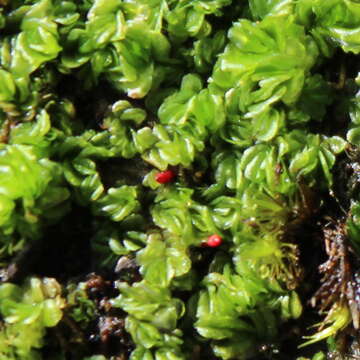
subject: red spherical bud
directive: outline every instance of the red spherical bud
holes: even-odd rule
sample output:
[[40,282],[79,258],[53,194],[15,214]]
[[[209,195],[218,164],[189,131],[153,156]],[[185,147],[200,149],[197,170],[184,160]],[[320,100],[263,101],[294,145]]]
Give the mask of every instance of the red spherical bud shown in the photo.
[[222,243],[222,237],[216,234],[212,234],[214,235],[209,236],[206,242],[205,243],[206,246],[211,247],[217,247],[221,245]]
[[175,177],[175,173],[171,170],[165,170],[167,171],[160,172],[156,174],[155,178],[157,182],[161,184],[165,184],[171,182]]

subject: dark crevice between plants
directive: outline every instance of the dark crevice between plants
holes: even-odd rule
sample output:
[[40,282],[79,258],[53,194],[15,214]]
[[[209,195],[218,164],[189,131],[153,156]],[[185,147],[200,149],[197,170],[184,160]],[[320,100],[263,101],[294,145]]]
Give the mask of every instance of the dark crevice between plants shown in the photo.
[[[323,199],[324,194],[315,193],[309,189],[307,204],[303,204],[303,208],[298,209],[296,217],[290,221],[284,231],[284,241],[293,243],[298,245],[298,252],[299,256],[298,263],[300,280],[296,289],[301,299],[303,307],[303,312],[301,316],[301,320],[291,320],[281,325],[279,331],[278,346],[272,346],[273,350],[261,359],[291,360],[299,356],[307,356],[311,357],[315,352],[326,349],[326,345],[319,343],[309,346],[304,349],[299,350],[298,346],[305,342],[301,335],[309,334],[309,329],[314,323],[318,323],[322,320],[317,312],[311,305],[309,300],[320,285],[320,276],[318,270],[318,266],[324,261],[325,257],[322,242],[322,219],[324,215],[324,209],[319,206],[319,198]],[[273,349],[278,349],[275,353]]]
[[331,104],[327,107],[325,115],[322,121],[310,121],[310,130],[315,133],[318,133],[329,136],[337,135],[346,138],[346,133],[350,123],[349,109],[350,109],[351,100],[357,91],[357,87],[355,83],[355,79],[360,69],[356,55],[350,53],[346,54],[341,50],[337,50],[334,56],[330,59],[324,61],[315,72],[321,74],[330,87],[332,92],[333,100]]
[[[353,79],[357,76],[359,68],[359,64],[357,56],[351,53],[345,53],[341,49],[337,49],[334,55],[330,58],[326,58],[317,69],[317,71],[324,76],[325,80],[339,87],[348,79]],[[345,72],[342,74],[340,73]]]
[[7,277],[6,281],[21,283],[25,276],[31,274],[43,277],[54,277],[63,282],[73,277],[88,273],[91,269],[91,259],[90,238],[92,233],[91,220],[91,215],[87,209],[74,205],[70,213],[63,218],[61,222],[46,229],[42,237],[26,245],[18,254],[6,269]]
[[333,170],[334,175],[333,198],[338,204],[338,217],[340,212],[344,217],[350,210],[351,201],[359,198],[360,192],[360,178],[359,174],[360,166],[360,149],[355,146],[348,146],[346,152],[339,156]]
[[33,265],[32,272],[37,275],[41,276],[54,277],[63,282],[73,277],[88,273],[91,269],[92,263],[91,261],[92,257],[90,244],[90,240],[92,233],[92,217],[89,209],[73,205],[71,212],[63,218],[63,220],[57,224],[48,228],[45,232],[42,241],[42,247],[40,255],[41,261],[37,262]]
[[147,126],[151,126],[155,121],[154,115],[146,108],[145,99],[136,99],[130,98],[125,94],[114,87],[105,79],[100,77],[100,78],[95,86],[89,90],[85,88],[83,79],[79,78],[74,75],[69,75],[63,77],[61,83],[58,84],[55,89],[60,98],[67,98],[72,102],[76,111],[75,120],[80,126],[78,130],[80,134],[84,129],[94,129],[98,131],[102,128],[103,121],[111,112],[111,106],[117,101],[122,100],[130,102],[133,107],[144,109],[147,113],[147,119],[141,125],[141,127]]
[[[65,309],[63,318],[56,328],[52,330],[56,335],[51,337],[56,339],[57,344],[49,344],[43,348],[43,356],[47,359],[54,355],[54,351],[60,351],[64,356],[66,360],[76,360],[92,354],[102,354],[108,358],[115,355],[115,359],[124,360],[128,359],[131,352],[134,348],[134,345],[125,329],[125,323],[126,313],[119,309],[112,307],[110,300],[118,295],[118,291],[114,285],[114,281],[122,275],[111,273],[107,277],[94,273],[92,273],[86,276],[85,288],[88,298],[93,302],[95,311],[93,319],[85,324],[78,324],[71,316],[71,309]],[[135,272],[135,268],[129,270]]]
[[213,30],[212,33],[214,33],[219,30],[223,30],[228,31],[228,26],[226,25],[236,21],[245,15],[249,15],[249,7],[243,2],[233,3],[223,7],[220,10],[223,15],[219,16],[212,14],[208,15],[206,19],[211,25]]
[[[50,331],[47,345],[41,350],[45,359],[51,358],[61,351],[66,360],[77,360],[93,354],[99,354],[119,360],[125,360],[129,358],[130,354],[134,350],[134,345],[129,334],[125,331],[125,319],[127,315],[125,312],[118,308],[113,307],[110,300],[117,297],[120,294],[116,287],[116,281],[124,281],[131,284],[142,280],[137,263],[131,258],[123,255],[118,261],[113,270],[102,270],[96,273],[93,272],[77,277],[76,282],[84,282],[87,297],[94,305],[94,313],[91,321],[77,322],[72,315],[72,311],[77,308],[76,305],[69,305],[65,308],[63,317],[59,324],[55,328]],[[74,280],[75,279],[70,279],[70,283]]]
[[135,157],[130,159],[121,158],[109,159],[105,161],[97,160],[97,169],[101,178],[101,180],[106,190],[113,187],[124,185],[138,185],[142,183],[144,177],[147,173],[153,169],[150,165],[145,162],[139,157]]
[[91,91],[84,88],[84,81],[73,75],[69,75],[63,78],[62,82],[58,85],[57,92],[61,98],[69,98],[73,104],[76,110],[76,121],[81,124],[83,124],[86,129],[96,129],[98,131],[104,118],[110,111],[111,105],[115,102],[122,99],[127,100],[126,96],[111,86],[107,81],[103,80],[99,81],[97,85]]
[[[106,279],[96,274],[90,274],[86,283],[86,287],[89,298],[95,302],[96,306],[96,320],[87,328],[86,336],[89,340],[92,353],[101,353],[108,357],[113,355],[117,355],[127,359],[134,347],[129,335],[125,330],[125,318],[127,314],[120,309],[112,307],[110,300],[118,295],[118,291],[114,286],[114,282],[116,278],[121,278],[119,270],[117,277],[114,272],[111,277]],[[139,280],[140,278],[136,267],[134,267],[124,269],[134,274],[131,280]],[[129,275],[125,277],[129,280]]]

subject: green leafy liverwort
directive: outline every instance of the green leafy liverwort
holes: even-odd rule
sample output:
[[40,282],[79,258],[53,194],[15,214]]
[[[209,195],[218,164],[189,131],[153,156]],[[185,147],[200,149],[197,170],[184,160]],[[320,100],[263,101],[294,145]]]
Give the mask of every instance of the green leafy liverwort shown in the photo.
[[238,2],[227,0],[0,0],[0,358],[6,360],[188,360],[288,360],[355,359],[359,357],[360,297],[360,78],[358,64],[360,49],[360,2],[355,0],[251,0]]

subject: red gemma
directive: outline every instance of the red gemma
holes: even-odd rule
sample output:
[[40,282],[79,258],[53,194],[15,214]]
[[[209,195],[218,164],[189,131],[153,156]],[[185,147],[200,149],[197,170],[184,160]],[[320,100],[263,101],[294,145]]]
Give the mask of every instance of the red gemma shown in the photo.
[[167,171],[160,172],[156,174],[155,178],[157,182],[161,184],[165,184],[170,182],[174,179],[175,175],[175,173],[171,170],[165,170]]
[[205,244],[206,246],[211,247],[217,247],[221,245],[222,243],[222,237],[216,234],[212,234],[214,235],[209,236]]

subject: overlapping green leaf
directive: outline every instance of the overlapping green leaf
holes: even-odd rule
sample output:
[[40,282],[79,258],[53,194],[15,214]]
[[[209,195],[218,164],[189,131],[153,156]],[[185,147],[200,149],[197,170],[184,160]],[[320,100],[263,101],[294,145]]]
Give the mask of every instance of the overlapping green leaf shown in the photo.
[[0,295],[1,313],[4,320],[4,325],[0,332],[0,354],[3,359],[16,359],[18,358],[30,360],[40,357],[36,350],[43,345],[43,337],[47,327],[53,327],[59,322],[62,317],[62,309],[65,304],[64,300],[61,296],[61,290],[60,286],[55,279],[47,278],[42,279],[34,278],[30,278],[26,286],[22,288],[16,285],[9,283],[5,283],[0,286]]

